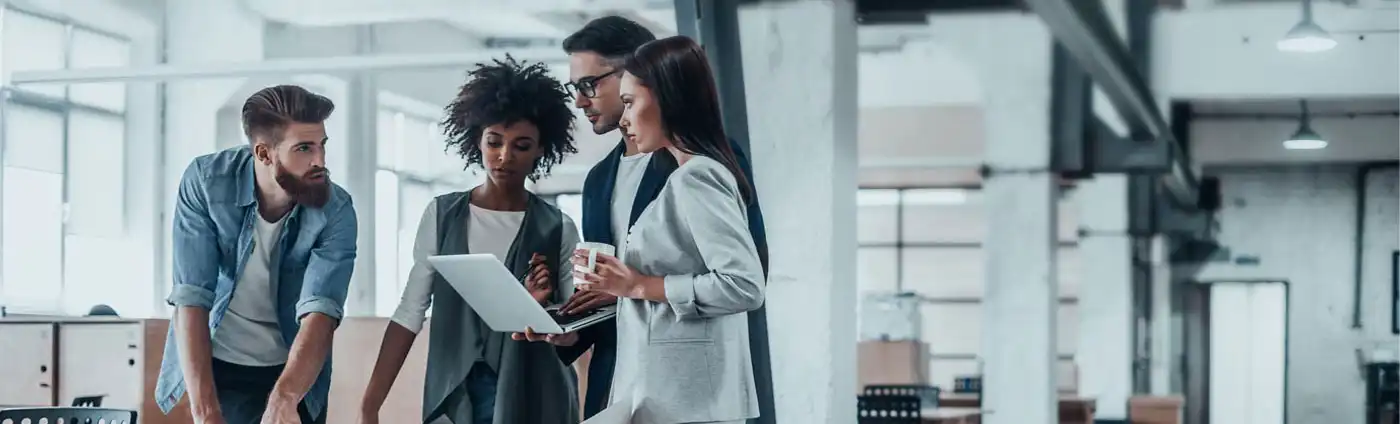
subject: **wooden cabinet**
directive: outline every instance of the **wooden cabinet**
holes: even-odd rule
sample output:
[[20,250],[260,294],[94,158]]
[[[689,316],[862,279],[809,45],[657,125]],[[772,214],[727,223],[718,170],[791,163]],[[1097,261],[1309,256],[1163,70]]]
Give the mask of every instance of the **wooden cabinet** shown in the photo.
[[158,377],[169,321],[161,319],[127,320],[111,319],[84,319],[63,321],[58,324],[59,346],[58,362],[59,366],[58,405],[70,405],[75,397],[103,395],[103,407],[137,410],[141,424],[178,423],[191,423],[187,407],[183,401],[168,416],[160,411],[154,400],[155,385]]
[[55,324],[44,322],[0,322],[0,365],[0,394],[0,406],[49,406],[54,404],[56,394],[55,367],[57,347]]
[[153,397],[169,321],[161,319],[59,318],[46,320],[36,319],[0,319],[0,363],[0,375],[21,377],[17,379],[0,378],[0,405],[47,406],[69,406],[76,397],[103,396],[102,407],[137,410],[141,424],[191,423],[187,405],[183,401],[167,417],[156,405]]
[[[103,395],[102,406],[138,411],[140,424],[182,424],[191,422],[187,398],[182,398],[169,415],[163,414],[155,404],[154,393],[169,324],[165,319],[76,318],[37,319],[0,319],[0,406],[68,406],[78,397]],[[335,334],[333,352],[334,370],[329,406],[328,423],[353,423],[376,360],[385,327],[390,321],[385,318],[345,318]],[[401,422],[404,417],[420,417],[428,346],[429,322],[418,336],[380,414],[383,422]]]
[[59,332],[61,349],[59,353],[59,402],[68,405],[77,397],[90,396],[103,396],[102,406],[121,409],[140,410],[141,401],[144,397],[142,391],[144,384],[142,376],[144,363],[141,359],[146,345],[143,339],[143,321],[123,321],[107,323],[61,323]]

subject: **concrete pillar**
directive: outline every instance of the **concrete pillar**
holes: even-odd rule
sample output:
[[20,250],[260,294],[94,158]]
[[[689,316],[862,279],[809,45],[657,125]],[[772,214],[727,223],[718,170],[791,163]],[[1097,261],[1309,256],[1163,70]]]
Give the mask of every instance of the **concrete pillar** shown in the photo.
[[1150,393],[1154,395],[1168,395],[1176,392],[1173,382],[1176,375],[1172,372],[1176,359],[1173,353],[1177,350],[1171,342],[1176,338],[1174,321],[1180,317],[1172,311],[1172,269],[1168,259],[1166,237],[1161,234],[1152,238],[1151,284],[1150,355]]
[[[376,284],[375,259],[375,214],[376,194],[375,175],[378,163],[377,150],[377,137],[378,85],[375,77],[367,72],[360,72],[349,78],[348,103],[342,110],[349,124],[346,136],[342,143],[347,162],[343,168],[349,171],[337,178],[352,196],[357,216],[357,257],[345,304],[346,316],[373,316],[375,312]],[[365,25],[356,29],[357,55],[373,55],[373,27]]]
[[[218,112],[244,84],[245,78],[174,80],[165,85],[164,162],[162,169],[163,226],[157,238],[164,247],[161,261],[162,289],[167,294],[170,286],[170,263],[171,241],[168,232],[171,225],[176,190],[183,172],[194,157],[215,151],[218,144]],[[186,64],[224,62],[251,62],[263,59],[263,21],[235,2],[196,2],[174,1],[165,3],[165,62],[169,64]]]
[[1056,263],[1058,182],[1055,174],[1049,169],[1051,148],[1049,122],[1051,37],[1035,15],[1005,15],[936,16],[931,24],[935,40],[948,40],[976,63],[982,80],[986,133],[985,160],[989,172],[982,183],[989,230],[984,245],[987,282],[983,299],[982,373],[983,383],[982,407],[989,412],[982,418],[986,424],[1044,424],[1057,422],[1056,332],[1058,287]]
[[[1079,202],[1081,236],[1079,247],[1084,263],[1093,265],[1084,267],[1079,298],[1079,338],[1076,352],[1080,381],[1080,395],[1096,399],[1095,419],[1121,423],[1127,419],[1127,399],[1132,393],[1134,333],[1135,322],[1133,312],[1133,240],[1129,233],[1129,176],[1120,174],[1104,174],[1079,183],[1076,197]],[[1097,87],[1093,107],[1095,114],[1112,128],[1124,128],[1121,117]],[[1103,0],[1106,15],[1121,38],[1126,33],[1126,6],[1123,0]]]
[[1126,400],[1132,393],[1134,331],[1133,298],[1132,237],[1128,233],[1128,187],[1126,175],[1100,175],[1079,184],[1076,195],[1079,204],[1081,237],[1078,248],[1085,264],[1093,264],[1084,267],[1079,294],[1079,336],[1076,358],[1080,375],[1079,395],[1096,399],[1095,420],[1126,420]]
[[856,35],[852,0],[801,0],[785,2],[768,2],[742,7],[739,17],[749,122],[750,146],[756,183],[767,216],[783,218],[766,221],[771,258],[766,304],[770,329],[800,329],[770,332],[777,415],[780,423],[851,423],[855,419],[856,367],[856,173],[857,65]]

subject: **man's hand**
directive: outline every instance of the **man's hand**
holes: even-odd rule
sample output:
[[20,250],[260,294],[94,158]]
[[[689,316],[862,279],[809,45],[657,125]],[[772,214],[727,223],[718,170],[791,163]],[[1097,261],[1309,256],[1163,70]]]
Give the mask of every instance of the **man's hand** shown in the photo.
[[531,270],[526,279],[526,288],[534,299],[542,305],[548,304],[550,298],[553,293],[554,288],[550,278],[550,272],[546,264],[544,256],[536,253],[531,256]]
[[557,346],[571,346],[578,342],[578,334],[575,332],[560,334],[545,334],[535,333],[532,329],[527,327],[525,333],[512,333],[512,340],[538,342],[544,341]]
[[302,424],[297,409],[299,402],[292,397],[281,395],[274,393],[269,399],[260,424]]
[[564,315],[570,315],[590,311],[605,306],[615,304],[618,297],[597,291],[580,291],[571,296],[559,309],[560,313]]

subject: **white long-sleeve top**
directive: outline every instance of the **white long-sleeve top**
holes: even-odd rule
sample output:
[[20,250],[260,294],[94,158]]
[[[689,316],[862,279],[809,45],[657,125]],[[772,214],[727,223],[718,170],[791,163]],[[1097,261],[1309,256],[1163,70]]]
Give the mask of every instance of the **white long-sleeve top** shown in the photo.
[[[416,233],[413,251],[413,265],[409,273],[400,303],[392,316],[391,320],[416,334],[421,331],[428,310],[431,306],[433,279],[436,272],[427,258],[438,254],[437,200],[433,199],[425,209]],[[491,253],[503,262],[523,222],[525,211],[496,211],[470,205],[468,228],[468,249],[474,253]],[[577,226],[569,216],[562,215],[563,236],[558,255],[558,269],[554,271],[558,285],[555,290],[564,290],[567,296],[573,293],[572,265],[570,259],[580,238]]]

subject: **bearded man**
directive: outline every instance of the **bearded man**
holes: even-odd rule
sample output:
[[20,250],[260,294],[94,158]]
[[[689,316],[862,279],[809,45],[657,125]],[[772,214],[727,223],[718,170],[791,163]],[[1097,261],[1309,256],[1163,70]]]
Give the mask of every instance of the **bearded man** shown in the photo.
[[330,384],[332,333],[340,321],[356,254],[356,217],[349,193],[331,181],[325,165],[326,133],[324,122],[335,108],[330,100],[298,86],[267,87],[251,96],[242,107],[242,125],[249,144],[195,158],[184,173],[178,190],[173,220],[173,288],[167,302],[176,307],[154,396],[166,414],[188,393],[193,419],[199,424],[324,423]]

